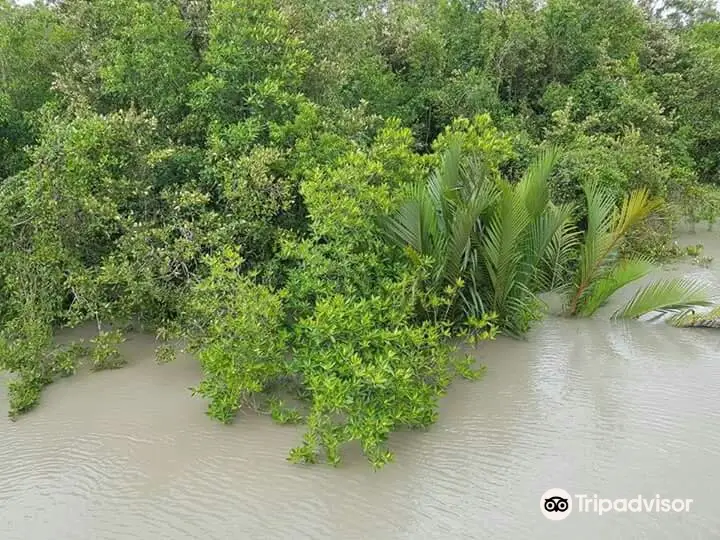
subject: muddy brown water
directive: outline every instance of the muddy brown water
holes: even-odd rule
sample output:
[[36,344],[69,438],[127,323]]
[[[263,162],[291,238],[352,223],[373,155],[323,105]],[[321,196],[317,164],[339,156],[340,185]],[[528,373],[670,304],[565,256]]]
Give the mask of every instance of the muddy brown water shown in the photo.
[[[205,404],[187,391],[201,376],[195,362],[186,357],[163,367],[152,362],[153,341],[137,334],[124,345],[132,363],[122,370],[71,377],[48,388],[39,408],[15,423],[0,418],[0,540],[205,539],[482,539],[632,538],[711,539],[720,537],[720,330],[680,330],[645,322],[618,323],[607,320],[608,307],[592,320],[547,319],[524,341],[501,339],[482,346],[474,353],[489,369],[482,382],[457,382],[442,403],[440,421],[426,433],[402,433],[391,439],[396,461],[377,474],[357,455],[349,451],[341,468],[290,465],[284,458],[300,438],[298,428],[277,426],[264,417],[243,414],[233,427],[221,426],[204,416]],[[688,513],[613,513],[602,515],[574,511],[563,521],[548,521],[540,511],[540,495],[554,487],[605,498],[653,497],[694,499]],[[716,260],[709,269],[679,262],[663,272],[703,277],[720,290],[720,233],[700,232],[680,238],[683,244],[700,241]],[[0,390],[0,415],[6,416],[6,395]]]

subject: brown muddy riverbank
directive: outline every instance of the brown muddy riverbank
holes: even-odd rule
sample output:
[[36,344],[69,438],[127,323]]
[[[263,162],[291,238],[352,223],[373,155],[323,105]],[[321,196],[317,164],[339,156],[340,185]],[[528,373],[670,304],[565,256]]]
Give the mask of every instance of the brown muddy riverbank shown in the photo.
[[[0,540],[33,540],[309,538],[447,539],[593,538],[708,539],[720,537],[716,490],[720,479],[720,331],[682,330],[643,322],[615,323],[606,320],[612,305],[592,320],[547,319],[524,341],[501,339],[481,347],[476,356],[489,367],[486,379],[473,383],[459,381],[443,402],[440,420],[428,433],[400,433],[392,439],[397,462],[375,474],[363,460],[349,452],[341,468],[295,466],[284,461],[288,450],[299,441],[297,428],[277,426],[264,417],[244,415],[231,428],[217,424],[204,416],[205,404],[186,391],[199,379],[199,367],[189,357],[161,367],[152,362],[153,342],[146,336],[133,336],[125,345],[132,364],[121,370],[71,377],[47,388],[40,407],[14,424],[4,419],[7,407],[3,387],[0,401]],[[546,520],[539,511],[539,497],[551,487],[610,498],[645,496],[695,499],[689,513],[588,515],[576,512],[560,523]],[[708,270],[682,261],[664,271],[695,276],[711,281],[720,293],[720,233],[705,233],[700,226],[698,235],[683,235],[681,244],[702,242],[715,260]]]

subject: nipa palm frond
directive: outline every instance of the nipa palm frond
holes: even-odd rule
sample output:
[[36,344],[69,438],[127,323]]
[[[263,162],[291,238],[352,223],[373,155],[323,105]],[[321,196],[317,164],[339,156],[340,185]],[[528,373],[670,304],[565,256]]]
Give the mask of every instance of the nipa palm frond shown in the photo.
[[613,221],[612,233],[615,238],[621,239],[636,225],[646,218],[661,205],[662,201],[658,199],[651,199],[648,190],[643,188],[632,192],[625,197],[619,211],[615,213]]
[[453,282],[460,277],[467,265],[469,255],[471,250],[473,233],[477,225],[478,215],[482,208],[482,202],[478,200],[471,200],[457,209],[449,226],[447,241],[445,245],[442,273],[446,281]]
[[611,229],[616,206],[613,194],[606,188],[596,182],[592,182],[585,185],[584,189],[587,206],[587,232],[586,237],[592,237],[599,233],[606,233]]
[[410,246],[416,251],[421,254],[426,254],[430,250],[429,239],[427,233],[428,223],[423,219],[422,202],[419,198],[414,198],[406,202],[397,210],[395,214],[388,216],[382,221],[382,229],[386,237],[392,242],[397,245],[404,246]]
[[462,172],[461,163],[462,153],[461,144],[458,139],[454,139],[443,155],[440,167],[429,174],[426,191],[432,206],[438,214],[437,226],[439,231],[444,235],[448,234],[447,226],[451,222],[455,206],[460,202],[462,193]]
[[583,299],[581,306],[579,307],[578,314],[584,316],[591,316],[598,309],[607,302],[610,297],[621,288],[628,284],[644,277],[652,270],[653,266],[649,260],[642,258],[624,260],[611,270],[607,275],[596,282],[589,288],[589,292]]
[[506,182],[500,182],[501,194],[494,214],[486,228],[483,240],[483,254],[488,275],[490,279],[493,291],[492,307],[502,318],[502,310],[516,282],[519,266],[524,254],[519,248],[522,237],[530,222],[530,216],[521,194],[517,192]]
[[684,278],[674,278],[654,282],[638,290],[632,298],[625,306],[614,313],[613,318],[637,318],[654,311],[662,313],[675,312],[695,307],[711,305],[708,285],[700,281]]
[[574,292],[568,304],[568,310],[571,315],[579,314],[580,307],[591,293],[590,287],[599,281],[606,279],[617,265],[617,251],[621,243],[631,228],[643,220],[662,203],[658,200],[651,200],[647,191],[643,189],[634,191],[625,197],[620,207],[616,209],[611,192],[595,183],[585,186],[588,211],[588,227],[580,252],[580,263],[574,285]]
[[464,275],[471,253],[477,243],[476,238],[480,224],[480,219],[493,205],[497,197],[497,190],[491,182],[485,182],[480,165],[473,162],[465,163],[461,162],[461,151],[458,141],[454,141],[443,156],[441,166],[430,174],[426,182],[410,189],[408,199],[394,214],[384,219],[383,226],[384,233],[389,240],[398,245],[412,247],[418,254],[431,257],[436,263],[432,273],[434,285],[453,284]]
[[[527,237],[525,266],[531,274],[530,283],[532,290],[545,291],[551,290],[553,281],[559,278],[561,269],[557,265],[567,263],[577,244],[577,231],[571,221],[573,207],[569,205],[556,206],[552,205],[547,205],[544,213],[538,216],[531,225]],[[551,263],[553,257],[561,257],[562,261],[558,259]]]
[[556,147],[550,147],[541,153],[529,167],[521,180],[515,188],[516,191],[523,200],[531,219],[535,219],[544,213],[550,200],[548,181],[557,160],[558,153]]
[[[537,266],[536,281],[538,290],[543,292],[556,291],[570,286],[569,278],[572,262],[577,259],[577,250],[580,238],[580,233],[571,219],[567,219],[557,229],[550,240],[543,256]],[[557,208],[556,212],[562,215],[573,215],[571,206]]]
[[481,317],[486,311],[485,304],[483,300],[484,285],[486,282],[483,275],[482,264],[480,263],[477,250],[473,250],[470,254],[468,265],[468,281],[465,287],[460,290],[459,294],[462,305],[462,310],[467,317]]
[[580,299],[591,282],[596,280],[602,268],[605,257],[612,244],[612,236],[610,232],[615,205],[611,193],[596,183],[590,183],[584,187],[587,206],[587,228],[580,251],[580,259],[576,281],[576,288],[575,295],[570,304],[571,313],[574,313]]

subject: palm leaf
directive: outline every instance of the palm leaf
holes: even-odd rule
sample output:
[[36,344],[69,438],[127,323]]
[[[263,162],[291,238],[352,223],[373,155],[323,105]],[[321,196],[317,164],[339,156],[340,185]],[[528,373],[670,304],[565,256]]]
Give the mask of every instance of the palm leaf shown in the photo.
[[500,314],[511,291],[516,282],[516,276],[519,270],[519,264],[523,257],[523,252],[517,248],[522,235],[530,223],[530,217],[521,194],[513,190],[507,182],[500,181],[501,195],[494,214],[485,230],[483,246],[483,253],[487,270],[493,289],[493,308]]
[[471,202],[471,206],[459,209],[455,214],[452,221],[449,225],[448,237],[443,246],[443,258],[442,271],[443,279],[447,281],[453,282],[460,277],[467,264],[467,260],[471,247],[471,243],[472,235],[476,225],[477,219],[476,208],[475,204]]
[[586,238],[592,238],[599,234],[606,233],[611,229],[613,217],[615,210],[615,200],[613,194],[607,189],[595,182],[591,182],[584,186],[587,206],[587,217],[588,221]]
[[527,265],[534,270],[535,265],[545,252],[555,232],[569,216],[569,206],[559,209],[550,203],[548,180],[557,159],[557,151],[555,147],[550,147],[540,154],[530,166],[520,182],[515,188],[516,193],[522,200],[528,212],[531,223],[526,236],[527,242],[524,247]]
[[613,223],[612,231],[614,236],[622,238],[630,231],[630,229],[645,219],[663,203],[658,199],[651,199],[648,190],[644,188],[632,192],[625,197],[619,211],[615,213]]
[[387,239],[396,244],[402,246],[408,245],[412,247],[419,253],[425,254],[428,247],[427,237],[424,230],[427,224],[423,223],[421,208],[421,203],[416,200],[411,200],[402,205],[394,215],[385,217],[382,223],[382,228]]
[[589,294],[584,299],[577,313],[583,316],[590,316],[608,301],[609,297],[626,285],[639,279],[647,275],[654,268],[648,259],[640,258],[635,259],[625,260],[615,267],[604,277],[593,284],[589,290]]
[[448,233],[447,225],[452,222],[453,209],[461,198],[462,180],[461,160],[462,156],[461,140],[454,138],[447,149],[443,154],[440,166],[429,175],[426,189],[431,205],[438,215],[437,222],[437,230],[445,237]]
[[[536,280],[538,291],[556,291],[570,285],[566,278],[570,273],[570,267],[573,261],[577,259],[577,248],[579,244],[580,233],[571,219],[567,219],[558,228],[553,235],[537,267]],[[572,208],[568,206],[567,208],[556,210],[562,214],[572,215]]]
[[469,256],[468,269],[469,281],[464,288],[460,290],[459,294],[462,304],[464,314],[469,317],[472,316],[480,317],[486,310],[482,295],[484,281],[481,280],[482,273],[480,270],[481,265],[479,261],[477,251],[472,251]]
[[574,292],[568,304],[568,310],[571,315],[576,315],[589,294],[591,285],[608,277],[608,273],[613,271],[617,263],[617,251],[621,243],[629,231],[653,212],[662,202],[658,200],[651,200],[647,190],[643,189],[634,191],[627,195],[619,208],[615,208],[614,199],[611,192],[596,183],[585,185],[585,190],[588,208],[588,227],[580,252],[580,263],[574,285]]
[[535,219],[545,212],[550,201],[548,180],[557,160],[558,152],[555,147],[550,147],[541,153],[531,164],[521,180],[515,188],[519,195],[523,200],[532,220]]
[[603,265],[603,261],[612,243],[612,237],[609,231],[612,225],[612,220],[615,204],[611,193],[596,183],[589,183],[584,188],[587,206],[587,229],[580,251],[580,260],[576,282],[575,296],[570,303],[570,310],[573,315],[579,301],[585,293],[585,289],[595,280]]
[[711,305],[709,289],[705,283],[695,280],[684,278],[674,278],[654,282],[638,290],[632,298],[625,306],[614,313],[613,318],[637,318],[654,311],[662,313],[676,312],[694,307]]
[[544,213],[537,217],[531,225],[527,237],[525,266],[531,274],[529,281],[534,290],[550,290],[546,288],[553,280],[554,271],[549,271],[547,265],[542,262],[554,255],[565,253],[570,257],[570,251],[574,249],[576,234],[570,234],[575,228],[570,221],[573,209],[571,205],[564,205],[557,207],[553,205],[547,205]]

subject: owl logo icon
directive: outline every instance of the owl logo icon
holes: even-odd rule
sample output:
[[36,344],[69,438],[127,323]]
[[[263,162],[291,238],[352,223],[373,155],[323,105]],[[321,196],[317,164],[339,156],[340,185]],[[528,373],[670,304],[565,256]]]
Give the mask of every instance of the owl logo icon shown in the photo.
[[570,494],[564,490],[559,488],[552,488],[542,495],[540,503],[541,511],[547,519],[556,521],[565,519],[572,512],[572,498]]

